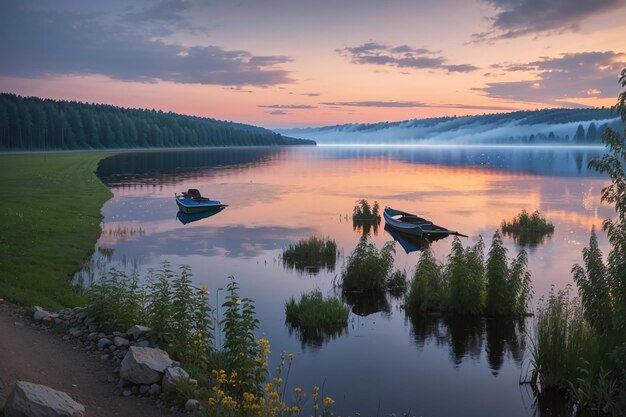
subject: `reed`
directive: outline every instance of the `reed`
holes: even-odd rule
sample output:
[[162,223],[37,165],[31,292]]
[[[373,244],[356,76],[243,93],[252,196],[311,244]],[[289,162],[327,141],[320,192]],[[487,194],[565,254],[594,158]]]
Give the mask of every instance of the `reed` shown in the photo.
[[533,232],[547,234],[551,234],[554,230],[554,225],[541,216],[538,210],[529,215],[527,211],[524,208],[513,220],[509,221],[503,220],[501,228],[504,233],[510,233]]
[[338,298],[332,297],[325,298],[322,294],[320,290],[315,290],[307,294],[302,294],[297,302],[292,296],[285,304],[286,321],[291,325],[306,329],[323,328],[330,329],[347,327],[348,317],[348,310]]
[[316,236],[312,236],[307,239],[301,239],[296,243],[290,244],[288,248],[284,250],[282,256],[283,262],[286,266],[300,270],[304,270],[307,268],[319,268],[324,267],[332,271],[335,267],[337,252],[337,245],[335,241],[328,238],[320,238]]
[[443,265],[437,262],[430,248],[426,248],[422,253],[417,265],[407,293],[405,297],[405,306],[408,312],[414,314],[414,313],[434,311],[443,311],[447,309],[447,301],[446,290],[447,284],[445,276],[443,273]]
[[380,251],[376,247],[370,240],[368,236],[364,234],[348,259],[346,268],[342,271],[341,280],[341,286],[343,291],[384,291],[387,287],[389,278],[392,272],[395,252],[394,242],[388,242],[384,244]]

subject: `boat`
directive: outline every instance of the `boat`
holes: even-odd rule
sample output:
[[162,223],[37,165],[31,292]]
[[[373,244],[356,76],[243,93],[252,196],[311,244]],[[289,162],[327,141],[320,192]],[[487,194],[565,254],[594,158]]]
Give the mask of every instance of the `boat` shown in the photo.
[[190,189],[186,192],[184,192],[180,195],[175,193],[175,199],[180,211],[186,214],[192,214],[212,211],[224,208],[228,206],[216,200],[212,200],[207,197],[203,197],[197,189]]
[[407,254],[412,252],[419,251],[429,246],[433,242],[447,237],[447,235],[423,235],[419,236],[411,235],[399,232],[387,224],[385,224],[384,230],[396,241],[398,242]]
[[464,237],[468,237],[456,231],[450,230],[432,223],[432,222],[416,215],[388,207],[385,207],[383,216],[387,224],[398,232],[411,236],[422,237],[429,237],[454,235]]

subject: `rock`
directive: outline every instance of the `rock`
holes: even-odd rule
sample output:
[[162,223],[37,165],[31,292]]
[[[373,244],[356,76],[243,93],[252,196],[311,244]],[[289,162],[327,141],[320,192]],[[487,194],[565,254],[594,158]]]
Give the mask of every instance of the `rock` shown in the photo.
[[123,390],[123,396],[126,397],[127,397],[132,395],[132,391],[130,389],[127,389]]
[[110,356],[109,354],[104,354],[100,356],[100,359],[103,360],[107,360],[111,357]]
[[23,323],[19,322],[14,322],[14,326],[19,327],[23,327],[24,325]]
[[162,390],[166,393],[174,391],[178,382],[182,381],[186,382],[189,378],[189,374],[182,368],[178,367],[171,367],[166,369],[163,377],[162,386]]
[[77,319],[81,321],[85,319],[87,317],[88,313],[85,311],[80,311],[76,316]]
[[151,344],[149,340],[142,340],[137,342],[136,346],[141,347],[150,347],[150,343]]
[[80,328],[76,327],[71,327],[68,332],[71,337],[75,338],[80,336],[84,333],[83,332]]
[[185,409],[190,412],[196,411],[199,407],[200,404],[198,400],[194,399],[189,399],[185,404]]
[[123,379],[136,384],[151,384],[161,380],[163,372],[172,365],[172,361],[167,353],[163,350],[151,348],[145,348],[133,346],[128,351],[121,363],[120,375]]
[[162,390],[160,385],[155,383],[155,384],[150,385],[149,392],[150,395],[158,395],[160,394]]
[[118,331],[114,331],[113,334],[114,338],[116,336],[120,337],[118,336],[125,336],[125,334]]
[[49,328],[51,328],[55,326],[55,319],[50,316],[47,316],[41,319],[41,324],[46,327]]
[[135,325],[133,326],[127,330],[126,334],[130,336],[134,339],[137,340],[143,336],[144,335],[150,332],[152,329],[148,327],[139,325]]
[[97,345],[99,349],[104,349],[111,345],[112,343],[113,342],[109,339],[104,337],[99,339]]
[[118,347],[125,346],[129,344],[129,342],[128,340],[124,338],[119,336],[115,336],[113,341],[114,345]]
[[117,346],[116,346],[113,344],[108,347],[109,351],[113,352],[114,351],[117,349]]
[[33,319],[36,321],[40,321],[45,318],[51,316],[51,313],[50,313],[38,306],[34,306],[32,310],[33,312]]
[[141,385],[139,388],[139,393],[143,395],[144,395],[149,392],[150,388],[150,386],[148,385]]
[[67,341],[67,340],[71,339],[71,336],[66,334],[66,336],[65,334],[62,338],[63,341]]
[[4,417],[21,417],[25,416],[32,417],[83,417],[85,412],[85,407],[81,404],[75,401],[64,392],[58,391],[43,385],[35,384],[23,381],[18,381],[15,385],[5,404]]

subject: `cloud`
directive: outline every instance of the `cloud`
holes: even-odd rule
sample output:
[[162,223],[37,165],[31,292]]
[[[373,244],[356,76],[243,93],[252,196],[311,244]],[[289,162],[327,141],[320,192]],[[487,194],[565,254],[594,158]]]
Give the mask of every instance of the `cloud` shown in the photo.
[[616,97],[619,92],[617,80],[620,69],[626,65],[626,54],[608,51],[604,52],[588,52],[565,54],[555,58],[543,57],[539,60],[525,64],[512,64],[501,66],[501,70],[515,72],[523,70],[535,75],[535,79],[519,81],[487,83],[485,87],[473,89],[482,92],[488,97],[554,105],[581,106],[568,100],[593,97],[598,98],[607,98]]
[[288,112],[284,110],[274,110],[266,113],[272,115],[278,115],[280,116],[285,115],[289,115],[294,113],[292,112]]
[[472,35],[472,42],[494,41],[493,40],[514,38],[530,34],[545,33],[555,33],[579,30],[581,22],[587,18],[621,8],[626,4],[625,0],[487,0],[482,0],[496,9],[496,15],[490,19],[490,27],[488,31]]
[[277,104],[273,104],[271,105],[257,105],[257,107],[262,108],[284,109],[312,109],[316,108],[316,106],[308,105],[298,105],[294,104],[288,105]]
[[0,74],[4,75],[31,78],[41,78],[53,75],[83,75],[98,74],[125,81],[150,82],[167,81],[177,83],[193,83],[232,86],[267,86],[294,82],[280,65],[292,61],[286,56],[256,56],[245,50],[227,50],[217,46],[185,46],[167,43],[149,36],[138,27],[120,22],[109,24],[101,14],[91,12],[59,11],[28,8],[28,1],[20,2],[0,2],[0,50],[4,51],[0,65]]
[[485,110],[500,110],[504,111],[517,110],[517,108],[503,106],[487,105],[473,105],[453,103],[446,103],[442,104],[432,103],[427,103],[419,101],[348,101],[344,102],[324,102],[319,104],[331,107],[329,108],[354,107],[367,107],[390,108],[451,108],[462,109]]
[[317,97],[321,95],[320,93],[311,92],[309,93],[301,93],[289,92],[290,95],[296,95],[312,97]]
[[470,64],[448,65],[446,58],[440,56],[440,51],[432,51],[422,48],[414,48],[407,45],[400,45],[394,47],[373,42],[369,42],[355,47],[347,47],[342,49],[338,49],[337,52],[348,58],[354,63],[396,67],[400,68],[423,69],[435,69],[444,70],[450,72],[472,72],[479,68]]

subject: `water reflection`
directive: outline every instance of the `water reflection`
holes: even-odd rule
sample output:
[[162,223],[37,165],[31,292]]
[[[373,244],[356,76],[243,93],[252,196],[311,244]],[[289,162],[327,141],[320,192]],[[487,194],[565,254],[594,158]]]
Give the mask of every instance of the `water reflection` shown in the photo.
[[219,209],[214,209],[206,212],[200,213],[189,214],[178,211],[176,217],[180,222],[184,225],[211,217],[217,214],[223,210],[223,208],[217,208]]
[[374,236],[378,236],[378,229],[382,219],[379,218],[375,220],[361,220],[353,218],[352,221],[353,230],[359,234],[364,236],[373,233]]
[[343,326],[324,328],[307,328],[305,329],[298,326],[295,326],[286,321],[285,324],[287,327],[289,335],[296,335],[301,344],[302,350],[306,347],[314,349],[318,349],[322,347],[327,343],[331,341],[339,338],[346,334],[347,334],[347,327]]
[[444,239],[449,236],[445,235],[441,236],[436,235],[427,237],[422,236],[420,237],[404,234],[397,231],[388,225],[386,223],[384,229],[396,242],[398,242],[407,254],[412,252],[419,251],[429,246],[433,242]]
[[365,317],[377,313],[383,313],[388,316],[391,312],[391,307],[387,298],[388,296],[384,291],[366,291],[364,292],[345,292],[341,295],[343,300],[351,309],[352,313],[362,317]]
[[533,249],[540,245],[544,244],[545,241],[550,239],[554,232],[552,231],[548,232],[528,231],[523,231],[519,232],[504,232],[504,236],[513,240],[518,246],[523,247],[527,247]]
[[438,347],[448,347],[451,362],[456,366],[460,366],[466,358],[476,361],[480,359],[484,346],[487,356],[487,360],[493,375],[497,376],[504,363],[504,359],[508,354],[517,364],[521,363],[525,347],[524,330],[524,322],[505,318],[489,318],[466,316],[440,316],[421,314],[409,316],[412,327],[412,332],[415,343],[420,349],[424,349],[425,345],[434,341]]

